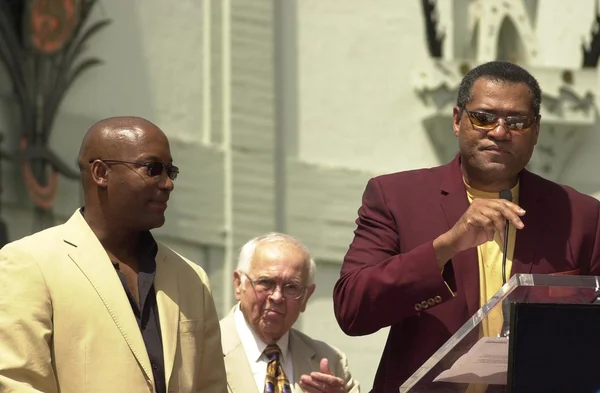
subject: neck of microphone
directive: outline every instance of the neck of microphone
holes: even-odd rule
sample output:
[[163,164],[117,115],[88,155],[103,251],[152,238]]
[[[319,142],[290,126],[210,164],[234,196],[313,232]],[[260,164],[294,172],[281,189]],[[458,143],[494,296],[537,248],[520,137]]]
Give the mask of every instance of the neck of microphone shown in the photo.
[[[503,286],[506,282],[506,261],[508,246],[509,233],[509,229],[510,225],[508,220],[506,220],[505,226],[503,246],[502,261],[502,278]],[[502,329],[500,335],[502,337],[508,337],[509,333],[510,326],[509,321],[510,305],[507,298],[503,300],[502,305],[503,322]],[[512,192],[508,189],[504,189],[500,191],[500,198],[508,201],[512,202]]]
[[[509,235],[509,229],[510,225],[508,220],[506,220],[504,234],[503,250],[502,257],[502,281],[504,285],[506,282],[506,261],[508,245]],[[501,190],[499,195],[501,200],[502,199],[506,200],[512,203],[512,192],[508,189]]]

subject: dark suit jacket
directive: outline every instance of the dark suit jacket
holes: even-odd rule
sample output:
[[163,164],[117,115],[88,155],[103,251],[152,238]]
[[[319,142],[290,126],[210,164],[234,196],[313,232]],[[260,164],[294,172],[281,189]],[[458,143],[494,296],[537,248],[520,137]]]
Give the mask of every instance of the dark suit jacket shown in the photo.
[[[364,193],[353,241],[344,260],[340,277],[334,288],[334,311],[339,324],[345,333],[354,336],[371,334],[384,327],[392,327],[375,378],[373,392],[398,392],[398,387],[479,309],[479,279],[476,247],[458,254],[445,266],[444,277],[440,274],[433,247],[433,239],[452,227],[467,209],[469,205],[458,158],[444,166],[379,176],[370,180]],[[553,183],[524,169],[520,175],[519,205],[527,211],[522,219],[525,227],[517,233],[511,273],[540,273],[600,274],[600,245],[599,226],[600,202],[571,188]],[[435,298],[438,303],[420,311],[415,310],[415,304]],[[454,298],[447,288],[444,279],[457,291]]]

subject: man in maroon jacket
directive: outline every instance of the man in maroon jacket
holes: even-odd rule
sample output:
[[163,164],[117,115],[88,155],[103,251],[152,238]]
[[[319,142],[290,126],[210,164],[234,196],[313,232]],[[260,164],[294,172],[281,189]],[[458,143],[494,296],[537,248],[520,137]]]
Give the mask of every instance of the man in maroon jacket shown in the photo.
[[[524,169],[531,157],[540,129],[541,91],[535,78],[522,68],[507,62],[496,61],[476,67],[465,76],[459,88],[457,103],[453,110],[453,128],[461,151],[451,163],[438,167],[390,174],[370,179],[364,193],[353,241],[344,260],[340,276],[334,290],[334,307],[337,320],[344,332],[354,336],[371,334],[386,326],[391,328],[373,385],[373,392],[398,392],[399,386],[441,346],[503,284],[500,266],[503,252],[507,253],[506,278],[516,273],[600,274],[600,201],[542,178]],[[507,220],[510,224],[509,247],[503,251],[504,227]],[[513,203],[499,197],[501,190],[512,190]],[[488,333],[493,335],[498,329],[491,323]]]

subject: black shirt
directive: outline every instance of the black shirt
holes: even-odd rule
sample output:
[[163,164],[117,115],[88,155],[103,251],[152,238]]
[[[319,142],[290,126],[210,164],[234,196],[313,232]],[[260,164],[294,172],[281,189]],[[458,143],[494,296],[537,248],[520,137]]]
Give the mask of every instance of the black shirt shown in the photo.
[[138,284],[139,298],[139,307],[128,288],[124,274],[119,271],[119,266],[116,262],[112,262],[123,286],[128,298],[142,335],[151,365],[156,391],[158,393],[166,393],[166,383],[165,378],[163,349],[156,296],[154,285],[154,281],[156,270],[156,263],[155,259],[158,247],[150,232],[145,232],[140,239],[141,244],[142,254],[139,264]]

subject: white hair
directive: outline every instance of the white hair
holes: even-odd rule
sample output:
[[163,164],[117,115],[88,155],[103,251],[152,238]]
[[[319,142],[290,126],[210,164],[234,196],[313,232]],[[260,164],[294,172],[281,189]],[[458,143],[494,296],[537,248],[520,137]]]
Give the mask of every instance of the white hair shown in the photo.
[[256,250],[261,244],[270,243],[283,242],[292,244],[299,248],[305,255],[304,261],[308,268],[308,285],[310,286],[314,283],[316,271],[316,264],[310,253],[309,249],[298,240],[291,236],[280,233],[273,232],[252,239],[245,244],[241,249],[238,260],[237,269],[242,272],[247,273],[249,272]]

